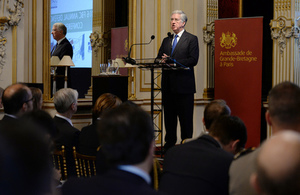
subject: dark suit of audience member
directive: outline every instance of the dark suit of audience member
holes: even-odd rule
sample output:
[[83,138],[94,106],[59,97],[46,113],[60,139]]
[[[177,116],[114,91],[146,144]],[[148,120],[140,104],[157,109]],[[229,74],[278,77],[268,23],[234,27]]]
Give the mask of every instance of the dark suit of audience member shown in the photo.
[[[66,55],[70,56],[72,59],[73,55],[73,48],[71,44],[66,37],[65,37],[67,33],[67,29],[65,25],[61,23],[55,23],[52,28],[52,32],[50,33],[54,36],[53,37],[57,42],[57,43],[52,49],[50,55],[53,56],[58,56],[60,60]],[[56,78],[56,86],[57,90],[62,88],[64,87],[64,83],[65,67],[57,67],[56,73],[57,75],[61,75]],[[70,85],[70,67],[67,67],[68,81],[68,87],[72,87]]]
[[64,88],[57,91],[54,95],[54,102],[55,108],[57,112],[56,116],[54,118],[54,122],[56,126],[58,134],[55,140],[55,144],[57,149],[61,149],[61,146],[64,145],[66,150],[67,166],[68,176],[73,176],[76,174],[75,169],[75,165],[73,157],[73,145],[78,149],[78,144],[80,131],[74,127],[71,121],[72,116],[77,110],[77,105],[78,93],[76,90],[69,88]]
[[105,93],[100,96],[96,101],[92,111],[94,120],[92,121],[96,121],[94,123],[88,126],[82,128],[79,140],[79,153],[87,155],[96,156],[97,150],[97,149],[100,145],[99,139],[97,131],[97,123],[101,118],[102,113],[107,111],[120,105],[122,102],[117,96],[109,93]]
[[4,116],[0,122],[2,124],[8,124],[15,123],[17,119],[33,109],[32,96],[31,90],[26,86],[22,84],[18,83],[17,84],[13,84],[7,87],[3,92],[2,101],[4,109]]
[[[169,63],[170,66],[174,66],[174,62],[172,60],[168,60],[170,57],[176,60],[175,67],[181,67],[181,64],[190,69],[183,70],[163,69],[162,76],[162,100],[164,111],[166,134],[165,139],[166,143],[164,147],[166,150],[175,145],[177,141],[177,122],[179,117],[181,132],[181,140],[192,137],[193,133],[193,120],[194,98],[194,94],[196,91],[195,83],[194,68],[197,64],[199,56],[198,38],[196,36],[189,33],[184,30],[187,20],[185,13],[177,9],[176,11],[172,12],[171,21],[171,27],[175,35],[164,38],[158,53],[157,59],[162,59],[162,62]],[[174,50],[172,50],[172,46],[178,41]]]
[[246,128],[243,123],[239,118],[231,116],[222,116],[215,121],[210,128],[209,135],[203,135],[197,139],[169,149],[165,156],[163,168],[163,174],[160,181],[159,190],[168,194],[177,195],[187,194],[191,195],[195,194],[216,195],[224,195],[228,194],[228,189],[229,177],[228,173],[229,167],[233,159],[233,155],[243,148],[246,142],[247,137]]
[[36,126],[30,121],[23,121],[21,118],[12,123],[0,131],[0,195],[33,195],[50,194],[48,193],[55,189],[51,189],[52,175],[52,160],[50,157],[50,147],[49,142],[45,133],[40,126]]
[[[300,88],[296,84],[289,82],[283,82],[273,87],[269,94],[268,110],[266,112],[265,116],[267,123],[271,126],[272,130],[272,135],[275,135],[279,132],[290,130],[300,132]],[[249,181],[250,175],[256,171],[256,167],[255,167],[257,156],[259,152],[257,148],[256,150],[233,161],[230,167],[230,191],[229,191],[231,195],[253,195],[258,194],[251,186]]]
[[154,134],[153,123],[148,113],[147,113],[137,106],[128,103],[124,103],[116,108],[104,113],[99,124],[99,134],[101,145],[105,159],[110,164],[112,168],[103,174],[95,176],[91,178],[78,179],[69,179],[63,186],[62,190],[63,194],[106,194],[115,195],[124,194],[141,195],[160,194],[150,187],[151,180],[149,173],[152,167],[154,150]]

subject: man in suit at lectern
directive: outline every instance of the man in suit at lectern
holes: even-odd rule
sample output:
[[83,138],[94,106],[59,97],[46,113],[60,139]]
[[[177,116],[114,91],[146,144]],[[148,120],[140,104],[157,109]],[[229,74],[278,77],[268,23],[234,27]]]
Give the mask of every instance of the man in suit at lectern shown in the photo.
[[[57,42],[55,46],[52,48],[51,53],[51,57],[54,56],[58,56],[60,60],[66,55],[70,56],[72,59],[73,55],[73,48],[71,44],[66,37],[67,31],[67,30],[66,26],[62,23],[55,23],[52,28],[52,32],[51,33],[53,37]],[[58,77],[56,81],[57,90],[64,87],[64,76],[62,78]],[[65,75],[65,67],[57,67],[56,74],[58,75]],[[67,73],[70,77],[70,67],[67,67]],[[70,87],[69,83],[70,79],[68,79],[68,87]]]
[[159,51],[157,58],[169,65],[173,69],[163,69],[162,74],[162,102],[164,110],[165,124],[166,132],[164,149],[166,150],[175,145],[177,141],[177,118],[179,118],[181,129],[181,140],[192,137],[193,133],[193,111],[194,103],[195,83],[194,68],[197,64],[199,56],[198,38],[196,36],[189,33],[184,29],[187,21],[187,16],[183,11],[179,10],[172,11],[171,20],[171,27],[174,33],[168,33],[168,37],[164,38]]

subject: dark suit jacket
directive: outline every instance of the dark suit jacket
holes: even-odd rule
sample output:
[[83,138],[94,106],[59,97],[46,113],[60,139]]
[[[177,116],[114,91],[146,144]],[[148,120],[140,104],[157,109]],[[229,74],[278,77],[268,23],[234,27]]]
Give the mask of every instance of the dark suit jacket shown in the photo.
[[72,59],[73,55],[73,50],[72,46],[66,37],[64,40],[62,40],[60,44],[59,44],[51,55],[52,56],[58,56],[60,60],[62,59],[64,55],[69,55]]
[[96,194],[101,195],[147,195],[162,194],[157,192],[148,185],[145,180],[138,176],[134,174],[121,170],[113,169],[100,176],[96,176],[89,178],[85,178],[69,179],[62,187],[62,195],[78,195],[82,194],[87,195],[91,194],[92,195]]
[[4,115],[2,119],[1,121],[0,119],[0,130],[3,129],[7,129],[9,128],[11,123],[15,123],[18,119],[5,115]]
[[63,119],[56,116],[54,118],[54,122],[56,126],[58,134],[56,138],[55,137],[55,142],[56,148],[61,149],[61,146],[64,145],[66,150],[67,169],[69,177],[70,176],[74,176],[75,174],[75,165],[73,155],[73,147],[74,145],[77,149],[78,147],[78,143],[80,132],[79,130],[72,126],[69,122],[64,119]]
[[233,159],[233,155],[223,150],[215,139],[208,135],[203,135],[196,140],[177,146],[170,148],[167,152],[164,160],[163,173],[159,187],[161,191],[174,195],[179,194],[187,194],[191,195],[194,194],[217,195],[228,194],[228,186],[229,178],[228,173],[229,167]]
[[163,70],[162,80],[162,84],[163,92],[180,93],[195,93],[196,91],[195,84],[194,69],[193,67],[197,64],[199,56],[199,52],[198,39],[196,36],[184,31],[178,42],[171,56],[172,44],[172,37],[166,37],[163,41],[159,50],[157,58],[161,58],[164,53],[174,59],[178,62],[176,66],[179,67],[179,63],[185,66],[190,68],[190,70]]
[[82,154],[94,156],[96,156],[97,150],[100,144],[98,135],[96,127],[98,127],[94,123],[90,125],[82,128],[79,138],[79,152]]

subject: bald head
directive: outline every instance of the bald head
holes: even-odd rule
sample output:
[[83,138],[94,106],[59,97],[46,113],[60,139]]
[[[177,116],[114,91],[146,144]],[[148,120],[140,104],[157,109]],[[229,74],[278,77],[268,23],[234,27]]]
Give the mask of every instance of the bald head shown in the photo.
[[25,85],[18,83],[17,84],[13,84],[9,86],[4,90],[2,98],[2,102],[4,107],[4,112],[8,114],[14,115],[19,117],[26,112],[31,111],[33,106],[32,105],[32,94],[30,89]]
[[218,117],[222,116],[226,115],[226,116],[230,115],[231,111],[229,107],[227,105],[225,101],[221,99],[217,99],[212,101],[205,107],[204,114],[203,122],[207,130],[209,130],[211,125],[215,119],[216,120]]
[[293,131],[286,130],[278,133],[270,139],[264,144],[259,152],[257,159],[257,172],[253,174],[251,183],[256,183],[256,187],[257,191],[262,193],[275,195],[278,194],[300,194],[300,188],[299,184],[300,180],[300,157],[299,153],[300,149],[300,133]]

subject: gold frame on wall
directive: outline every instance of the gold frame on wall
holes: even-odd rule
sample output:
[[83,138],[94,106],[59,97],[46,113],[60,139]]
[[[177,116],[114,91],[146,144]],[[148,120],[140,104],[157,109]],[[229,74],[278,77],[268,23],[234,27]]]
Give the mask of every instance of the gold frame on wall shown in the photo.
[[50,25],[49,27],[50,21],[50,14],[51,8],[50,10],[51,2],[50,0],[43,0],[43,80],[44,86],[43,84],[44,89],[43,98],[45,100],[49,100],[51,99],[50,86],[50,70],[49,66],[50,60]]

